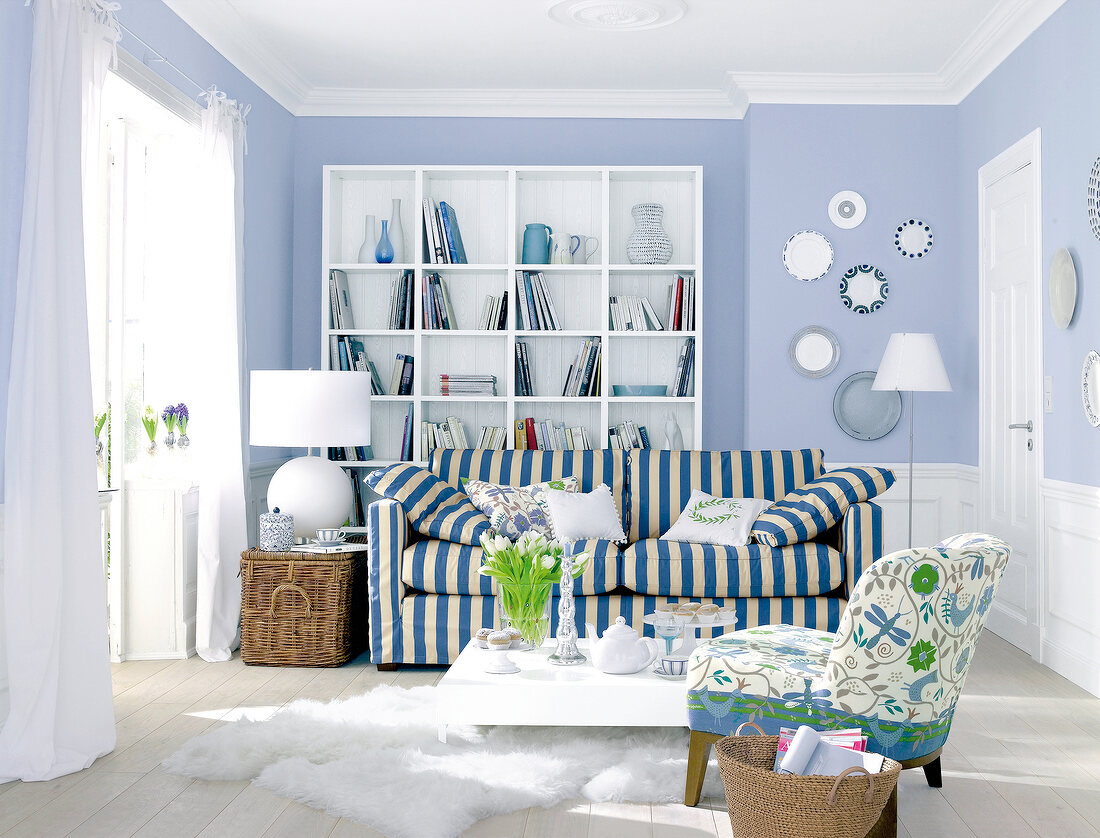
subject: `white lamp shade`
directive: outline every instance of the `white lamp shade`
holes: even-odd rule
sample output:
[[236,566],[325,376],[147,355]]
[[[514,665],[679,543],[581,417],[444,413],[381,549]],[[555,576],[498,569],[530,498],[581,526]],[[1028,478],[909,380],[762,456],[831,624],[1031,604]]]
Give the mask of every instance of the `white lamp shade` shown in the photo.
[[305,447],[336,447],[366,445],[370,443],[370,407],[371,381],[369,373],[341,371],[259,370],[251,372],[250,401],[250,443],[256,446]]
[[872,386],[872,390],[929,391],[951,391],[951,385],[933,333],[893,333],[889,340]]

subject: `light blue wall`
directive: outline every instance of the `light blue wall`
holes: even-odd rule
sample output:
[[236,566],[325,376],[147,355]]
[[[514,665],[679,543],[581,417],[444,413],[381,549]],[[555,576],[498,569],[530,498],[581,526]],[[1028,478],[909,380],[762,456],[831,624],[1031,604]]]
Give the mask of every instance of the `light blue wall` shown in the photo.
[[[1090,229],[1086,212],[1086,187],[1091,167],[1100,153],[1100,76],[1096,62],[1097,35],[1100,31],[1100,4],[1090,0],[1070,0],[1006,60],[959,106],[961,198],[961,229],[966,239],[962,254],[964,275],[976,278],[978,270],[978,228],[977,169],[1036,128],[1042,129],[1043,299],[1044,374],[1053,377],[1054,412],[1045,416],[1045,473],[1048,478],[1100,486],[1100,432],[1087,424],[1081,405],[1080,372],[1086,352],[1100,348],[1100,286],[1100,245]],[[1079,284],[1077,310],[1069,330],[1058,330],[1051,318],[1045,277],[1053,254],[1060,247],[1068,247],[1076,262]],[[977,321],[977,283],[974,279],[964,309],[970,324]]]
[[[755,105],[750,109],[748,151],[746,391],[748,400],[745,443],[749,448],[822,447],[829,461],[905,462],[908,458],[908,395],[898,427],[879,441],[859,441],[843,433],[834,420],[832,406],[835,389],[852,372],[877,369],[890,333],[900,331],[935,332],[955,391],[917,396],[916,461],[976,463],[976,334],[973,305],[966,292],[967,279],[960,266],[963,237],[959,229],[956,160],[956,112],[949,107],[819,106]],[[823,325],[837,334],[841,349],[840,364],[828,377],[814,380],[796,374],[787,358],[791,335],[807,325]],[[834,266],[822,280],[804,283],[789,276],[782,263],[782,248],[790,236],[804,228],[821,232],[833,243]],[[839,278],[848,267],[871,263],[886,272],[890,293],[885,307],[871,315],[856,315],[842,305],[838,292]],[[920,260],[906,259],[894,248],[894,231],[900,221],[916,217],[931,224],[935,237],[932,252]],[[844,188],[858,191],[867,202],[867,217],[859,227],[843,231],[828,219],[829,198]]]
[[300,368],[319,365],[320,319],[317,285],[320,270],[322,166],[326,164],[531,165],[699,165],[703,166],[705,304],[708,318],[704,362],[705,411],[703,421],[703,446],[736,448],[742,440],[744,369],[740,359],[743,271],[744,169],[744,125],[741,121],[542,119],[299,118],[295,121],[294,298],[294,362]]

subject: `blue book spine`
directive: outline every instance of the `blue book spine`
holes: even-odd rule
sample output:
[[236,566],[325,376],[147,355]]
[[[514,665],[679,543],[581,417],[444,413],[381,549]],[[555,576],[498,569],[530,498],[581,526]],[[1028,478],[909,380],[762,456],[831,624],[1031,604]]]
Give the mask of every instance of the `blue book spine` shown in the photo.
[[349,360],[346,347],[343,341],[338,343],[340,369],[348,372],[351,368],[349,365]]
[[528,308],[530,320],[530,326],[532,330],[539,330],[540,328],[537,314],[537,310],[535,306],[532,285],[529,272],[524,272],[523,276],[526,304]]
[[466,264],[467,260],[457,222],[457,218],[451,206],[441,201],[439,205],[444,227],[444,231],[447,241],[452,263]]

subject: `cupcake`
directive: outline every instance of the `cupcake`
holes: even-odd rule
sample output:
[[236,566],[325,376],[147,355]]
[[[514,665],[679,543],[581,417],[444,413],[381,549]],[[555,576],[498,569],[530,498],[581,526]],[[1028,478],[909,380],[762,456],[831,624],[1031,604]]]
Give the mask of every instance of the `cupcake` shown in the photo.
[[483,628],[478,630],[475,636],[475,640],[478,646],[483,649],[488,649],[488,637],[493,633],[493,629]]
[[676,611],[678,607],[676,603],[664,602],[656,605],[655,613],[662,614],[670,614]]
[[736,618],[736,613],[734,607],[724,605],[719,607],[718,616],[721,621],[725,622],[733,620]]
[[511,648],[516,649],[521,648],[524,644],[521,632],[517,629],[513,627],[509,627],[502,630],[503,632],[508,634],[511,638]]
[[678,604],[678,610],[686,610],[695,613],[701,606],[701,604],[693,601],[686,601]]
[[494,631],[488,635],[487,640],[489,650],[503,651],[510,648],[512,641],[512,636],[506,631]]
[[700,623],[714,623],[719,613],[719,606],[712,604],[700,605],[696,613],[696,617]]
[[686,622],[690,622],[696,617],[696,612],[692,609],[678,608],[674,613],[675,616]]

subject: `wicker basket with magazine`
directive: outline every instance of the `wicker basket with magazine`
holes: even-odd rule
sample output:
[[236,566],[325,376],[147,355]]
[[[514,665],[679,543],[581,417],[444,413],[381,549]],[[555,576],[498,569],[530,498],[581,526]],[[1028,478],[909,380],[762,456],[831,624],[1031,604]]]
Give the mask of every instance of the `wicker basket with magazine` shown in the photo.
[[293,666],[339,666],[364,650],[367,644],[368,606],[365,551],[324,554],[293,552],[268,552],[252,548],[241,554],[241,659],[248,665]]
[[817,838],[864,838],[876,825],[894,790],[901,768],[900,763],[886,758],[880,772],[871,775],[864,768],[850,768],[837,777],[829,776],[782,774],[773,771],[779,737],[760,735],[733,735],[720,740],[715,745],[720,771],[724,782],[733,835],[737,838],[791,838],[795,836],[813,836]]

